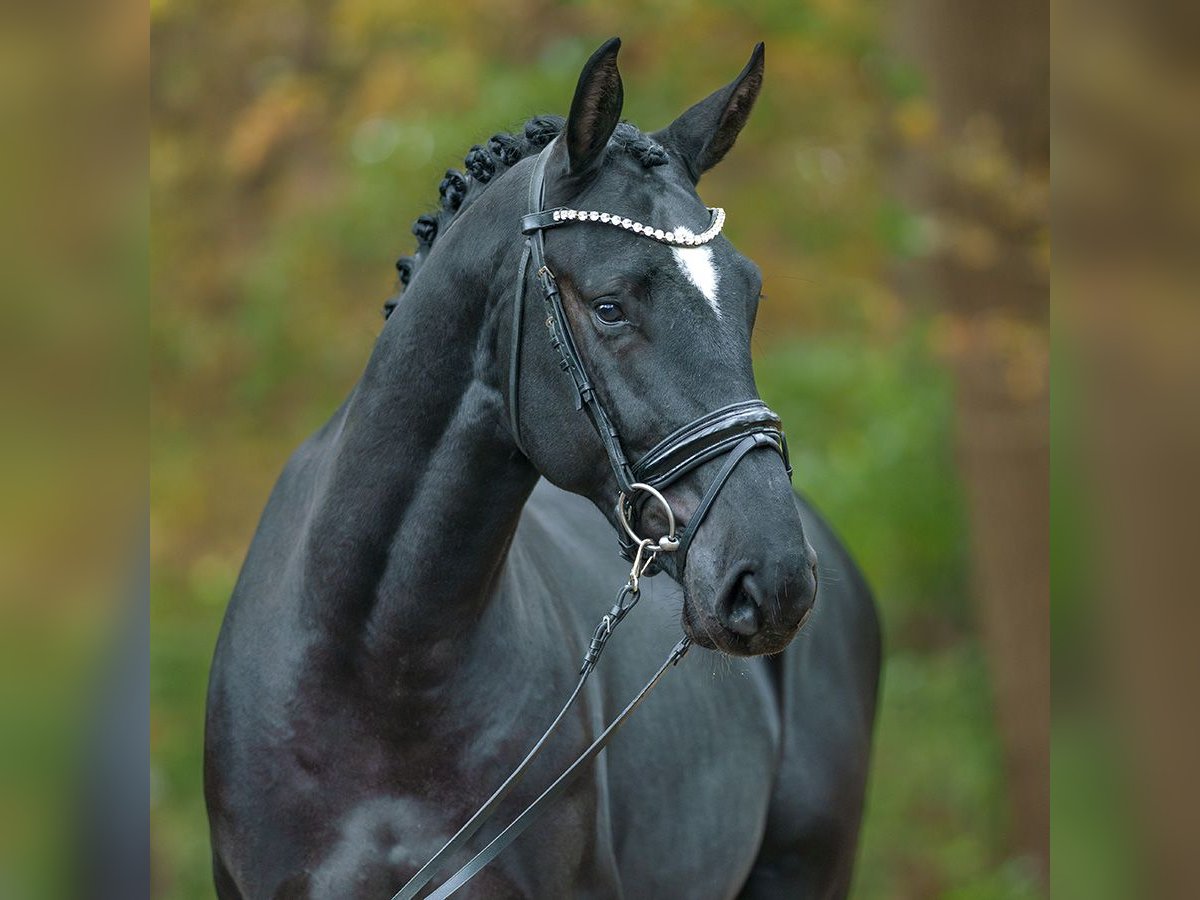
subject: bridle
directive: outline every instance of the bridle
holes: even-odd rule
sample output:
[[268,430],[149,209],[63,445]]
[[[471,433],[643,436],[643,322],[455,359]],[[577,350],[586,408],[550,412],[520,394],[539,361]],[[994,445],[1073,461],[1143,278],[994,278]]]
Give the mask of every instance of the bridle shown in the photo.
[[[730,404],[706,414],[664,437],[635,463],[629,463],[620,435],[588,376],[571,330],[556,279],[545,259],[545,231],[577,222],[605,224],[672,246],[699,246],[713,240],[723,228],[725,211],[712,208],[709,228],[697,235],[683,229],[663,231],[611,213],[564,208],[545,209],[545,172],[557,139],[546,146],[535,160],[528,188],[528,213],[521,220],[521,233],[527,237],[519,265],[514,301],[509,378],[509,414],[513,436],[521,447],[518,397],[525,296],[530,266],[542,288],[546,322],[552,346],[558,350],[560,367],[571,377],[576,408],[585,411],[605,449],[619,490],[616,512],[622,528],[618,538],[623,556],[632,563],[630,573],[609,612],[600,619],[583,660],[577,684],[559,713],[515,770],[444,846],[394,895],[393,900],[413,900],[453,853],[458,852],[498,808],[557,729],[580,694],[613,631],[640,599],[640,579],[657,573],[659,554],[674,553],[681,576],[691,540],[738,463],[754,448],[769,449],[781,455],[790,479],[792,472],[780,419],[758,398]],[[665,674],[689,650],[690,638],[682,638],[643,689],[577,759],[507,827],[431,895],[428,900],[444,900],[499,855],[604,747]],[[684,526],[680,527],[663,490],[706,463],[721,456],[726,458]],[[666,512],[667,533],[656,539],[641,537],[635,528],[644,503],[652,498]]]
[[[619,536],[625,557],[631,561],[643,542],[630,523],[637,516],[639,493],[655,498],[666,510],[671,528],[655,545],[658,553],[671,552],[678,556],[680,574],[693,536],[739,461],[757,446],[778,451],[791,477],[786,440],[779,417],[757,398],[727,405],[704,415],[663,438],[636,463],[630,464],[617,431],[590,379],[572,333],[555,276],[545,261],[545,231],[581,222],[595,222],[673,246],[696,247],[715,239],[724,225],[725,211],[712,208],[709,228],[697,236],[682,229],[664,232],[611,213],[564,208],[544,209],[546,169],[555,141],[537,156],[529,184],[528,203],[531,212],[523,217],[520,230],[528,237],[520,265],[514,305],[509,380],[510,422],[514,436],[520,441],[520,421],[518,413],[520,353],[527,265],[532,265],[543,292],[546,321],[551,343],[558,350],[560,367],[569,375],[575,392],[575,408],[584,410],[601,440],[620,491],[617,509],[624,533]],[[686,525],[676,533],[673,511],[660,492],[706,462],[727,453],[728,460],[711,483]]]

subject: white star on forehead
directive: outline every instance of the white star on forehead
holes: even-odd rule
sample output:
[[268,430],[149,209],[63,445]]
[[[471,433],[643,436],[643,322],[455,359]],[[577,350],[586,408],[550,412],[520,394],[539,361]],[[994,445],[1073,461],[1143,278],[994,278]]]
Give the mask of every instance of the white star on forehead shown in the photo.
[[[719,283],[719,274],[714,263],[712,247],[706,246],[698,246],[688,247],[672,246],[672,252],[678,266],[690,283],[694,285],[704,297],[720,321],[722,314],[717,297],[717,291]],[[684,226],[676,227],[675,233],[692,237],[692,232]]]

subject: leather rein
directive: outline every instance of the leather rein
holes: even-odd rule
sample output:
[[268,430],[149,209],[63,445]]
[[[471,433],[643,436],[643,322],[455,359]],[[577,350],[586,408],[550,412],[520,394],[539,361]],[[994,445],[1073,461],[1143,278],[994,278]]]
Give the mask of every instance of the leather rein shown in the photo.
[[[674,245],[693,246],[715,239],[725,218],[723,211],[713,209],[713,224],[701,236],[655,230],[619,217],[559,208],[545,210],[545,173],[557,137],[536,157],[528,189],[528,214],[521,219],[521,233],[527,237],[519,266],[514,302],[508,387],[511,434],[521,447],[518,397],[525,296],[530,266],[541,287],[550,342],[558,350],[560,367],[572,378],[576,408],[585,412],[601,440],[618,485],[617,516],[623,528],[618,535],[622,554],[632,567],[611,608],[600,620],[583,658],[576,685],[554,720],[520,763],[493,794],[391,899],[415,900],[419,893],[495,813],[503,800],[519,782],[576,702],[613,632],[640,599],[640,579],[657,573],[659,554],[675,553],[681,574],[691,542],[720,491],[740,461],[756,447],[778,452],[791,476],[787,444],[779,417],[757,398],[717,408],[666,436],[631,465],[617,430],[589,378],[572,333],[555,276],[545,260],[545,230],[581,221],[617,225],[638,235]],[[678,642],[646,685],[576,760],[485,847],[426,899],[445,900],[470,880],[520,835],[544,808],[570,786],[586,764],[596,757],[662,678],[686,654],[691,642],[686,636]],[[702,465],[721,456],[726,459],[682,528],[662,491]],[[640,536],[634,528],[646,500],[655,500],[665,512],[668,532],[656,540]]]

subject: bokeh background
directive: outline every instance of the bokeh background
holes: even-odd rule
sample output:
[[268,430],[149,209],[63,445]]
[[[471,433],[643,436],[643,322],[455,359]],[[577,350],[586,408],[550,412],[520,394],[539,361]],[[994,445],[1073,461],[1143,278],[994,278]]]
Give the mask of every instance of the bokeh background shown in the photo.
[[1049,807],[1048,534],[1049,42],[1046,7],[1036,2],[830,0],[534,2],[440,4],[410,0],[152,0],[151,256],[151,805],[153,880],[160,897],[212,896],[201,777],[203,703],[208,666],[220,619],[266,496],[291,449],[325,420],[358,377],[382,322],[380,306],[395,288],[394,258],[412,251],[411,220],[436,206],[438,181],[474,145],[538,112],[565,113],[581,63],[605,37],[621,34],[627,118],[653,129],[738,73],[756,40],[767,42],[766,88],[734,152],[701,183],[703,198],[730,211],[727,233],[766,273],[754,355],[762,395],[788,422],[797,482],[840,530],[874,587],[883,613],[887,647],[872,778],[854,892],[857,898],[1033,898],[1047,896]]

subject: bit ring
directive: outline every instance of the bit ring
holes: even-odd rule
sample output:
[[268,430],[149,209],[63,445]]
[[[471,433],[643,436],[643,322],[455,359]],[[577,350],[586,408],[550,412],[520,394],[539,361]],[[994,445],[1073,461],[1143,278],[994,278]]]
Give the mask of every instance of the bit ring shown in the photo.
[[656,541],[648,541],[660,551],[669,552],[679,548],[679,540],[676,533],[676,523],[673,511],[669,503],[660,491],[646,483],[638,482],[631,485],[629,496],[624,492],[620,493],[617,508],[618,515],[626,533],[632,541],[638,544],[643,544],[649,540],[641,537],[636,533],[628,520],[626,508],[629,500],[633,493],[640,490],[645,492],[658,501],[666,513],[668,521],[668,533]]

